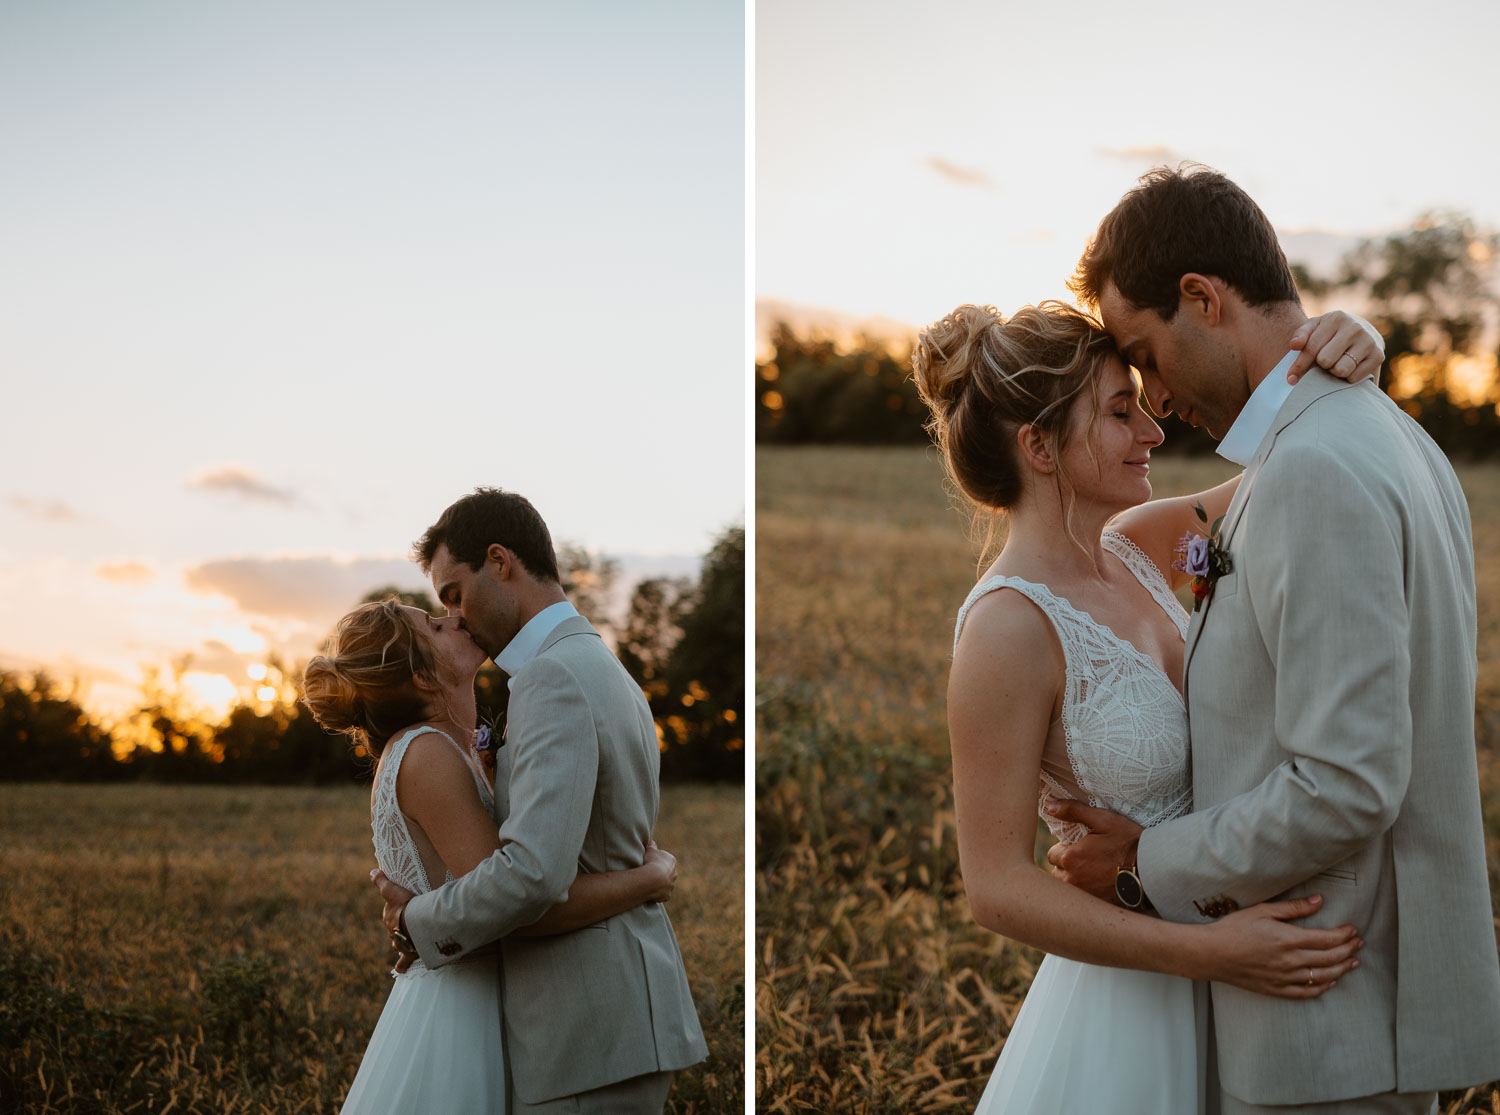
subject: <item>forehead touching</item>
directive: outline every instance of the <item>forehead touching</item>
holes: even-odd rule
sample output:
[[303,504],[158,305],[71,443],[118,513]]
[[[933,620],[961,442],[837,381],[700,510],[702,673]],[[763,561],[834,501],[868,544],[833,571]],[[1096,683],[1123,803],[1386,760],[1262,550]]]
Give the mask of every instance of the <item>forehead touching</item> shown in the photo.
[[1147,367],[1153,358],[1153,344],[1168,324],[1151,309],[1134,306],[1110,283],[1101,293],[1098,307],[1101,322],[1111,335],[1124,362],[1134,368]]
[[1102,405],[1107,405],[1138,397],[1140,393],[1140,380],[1134,368],[1129,366],[1121,356],[1111,356],[1101,367],[1095,386],[1096,395]]

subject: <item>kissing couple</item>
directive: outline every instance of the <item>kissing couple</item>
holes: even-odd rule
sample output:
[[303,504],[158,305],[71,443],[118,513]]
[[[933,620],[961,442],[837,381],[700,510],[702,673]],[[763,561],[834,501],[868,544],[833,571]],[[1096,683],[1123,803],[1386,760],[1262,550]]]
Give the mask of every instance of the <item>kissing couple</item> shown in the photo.
[[[550,533],[530,501],[512,492],[482,487],[452,504],[418,541],[414,552],[448,615],[440,619],[392,599],[361,606],[341,620],[326,654],[309,661],[303,678],[307,704],[324,727],[349,733],[378,758],[372,793],[372,826],[386,928],[399,955],[392,989],[343,1108],[345,1115],[412,1112],[502,1115],[574,1112],[660,1113],[676,1071],[703,1060],[707,1052],[676,938],[664,906],[676,882],[675,859],[651,841],[659,807],[659,740],[644,695],[587,620],[565,599]],[[497,739],[477,725],[474,675],[490,656],[510,678],[506,731]]]
[[[1309,321],[1271,223],[1240,187],[1205,167],[1154,170],[1105,217],[1079,263],[1071,288],[1098,318],[1057,302],[1022,308],[1007,320],[989,307],[963,306],[920,336],[912,366],[952,480],[981,511],[1008,516],[1008,537],[958,613],[948,704],[960,862],[972,912],[979,924],[1046,953],[978,1108],[985,1115],[1269,1113],[1429,1115],[1442,1091],[1500,1078],[1500,982],[1475,755],[1476,613],[1473,542],[1465,496],[1442,451],[1372,380],[1384,350],[1358,320],[1337,313]],[[1141,401],[1207,428],[1243,474],[1195,497],[1152,500],[1148,459],[1163,437]],[[1033,860],[1037,812],[1058,838],[1046,873]],[[1191,618],[1174,593],[1192,587]]]

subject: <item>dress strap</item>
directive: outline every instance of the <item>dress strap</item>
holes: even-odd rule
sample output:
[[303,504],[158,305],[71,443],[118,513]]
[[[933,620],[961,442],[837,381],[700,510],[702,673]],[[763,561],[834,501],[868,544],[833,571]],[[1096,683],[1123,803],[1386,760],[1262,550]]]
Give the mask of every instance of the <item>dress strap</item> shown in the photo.
[[1119,531],[1105,530],[1101,540],[1104,548],[1121,560],[1178,628],[1179,634],[1185,637],[1191,619],[1172,591],[1161,569],[1130,539]]

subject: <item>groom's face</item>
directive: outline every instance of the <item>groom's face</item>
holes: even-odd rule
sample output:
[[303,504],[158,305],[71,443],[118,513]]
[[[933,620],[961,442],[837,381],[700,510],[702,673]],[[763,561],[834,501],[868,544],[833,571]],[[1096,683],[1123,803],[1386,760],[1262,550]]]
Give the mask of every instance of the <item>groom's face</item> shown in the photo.
[[1111,283],[1100,294],[1099,311],[1104,328],[1112,335],[1124,359],[1140,373],[1144,393],[1154,413],[1161,418],[1171,411],[1192,425],[1205,427],[1216,438],[1222,439],[1245,401],[1234,390],[1241,377],[1236,377],[1233,353],[1198,320],[1186,304],[1167,322],[1154,309],[1134,307]]
[[487,560],[477,571],[454,558],[446,546],[440,546],[434,555],[430,567],[431,580],[439,601],[451,616],[457,617],[471,638],[492,658],[499,654],[519,630],[519,607],[514,593],[494,561]]

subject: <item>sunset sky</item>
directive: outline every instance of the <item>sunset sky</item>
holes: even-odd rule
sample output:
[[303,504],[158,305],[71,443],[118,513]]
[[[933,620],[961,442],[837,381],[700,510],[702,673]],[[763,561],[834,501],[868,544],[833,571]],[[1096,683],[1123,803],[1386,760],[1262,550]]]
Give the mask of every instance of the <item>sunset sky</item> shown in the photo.
[[744,11],[735,5],[593,3],[562,8],[481,2],[201,5],[132,1],[8,6],[0,14],[0,243],[0,669],[46,667],[85,681],[94,708],[122,708],[137,698],[141,668],[191,652],[190,691],[212,706],[250,688],[249,669],[271,652],[302,656],[366,590],[392,581],[422,587],[406,550],[449,501],[483,483],[527,493],[558,539],[628,558],[627,569],[684,569],[744,513]]
[[1004,311],[1048,297],[1070,298],[1064,283],[1098,221],[1149,166],[1189,159],[1216,166],[1256,198],[1281,233],[1289,255],[1325,271],[1360,237],[1405,227],[1425,209],[1458,208],[1492,227],[1500,226],[1500,149],[1492,135],[1500,111],[1500,78],[1492,54],[1500,35],[1500,5],[1483,0],[1214,4],[1089,0],[1064,5],[984,1],[911,4],[893,0],[761,0],[756,7],[756,296],[800,306],[924,325],[964,302],[991,302]]

